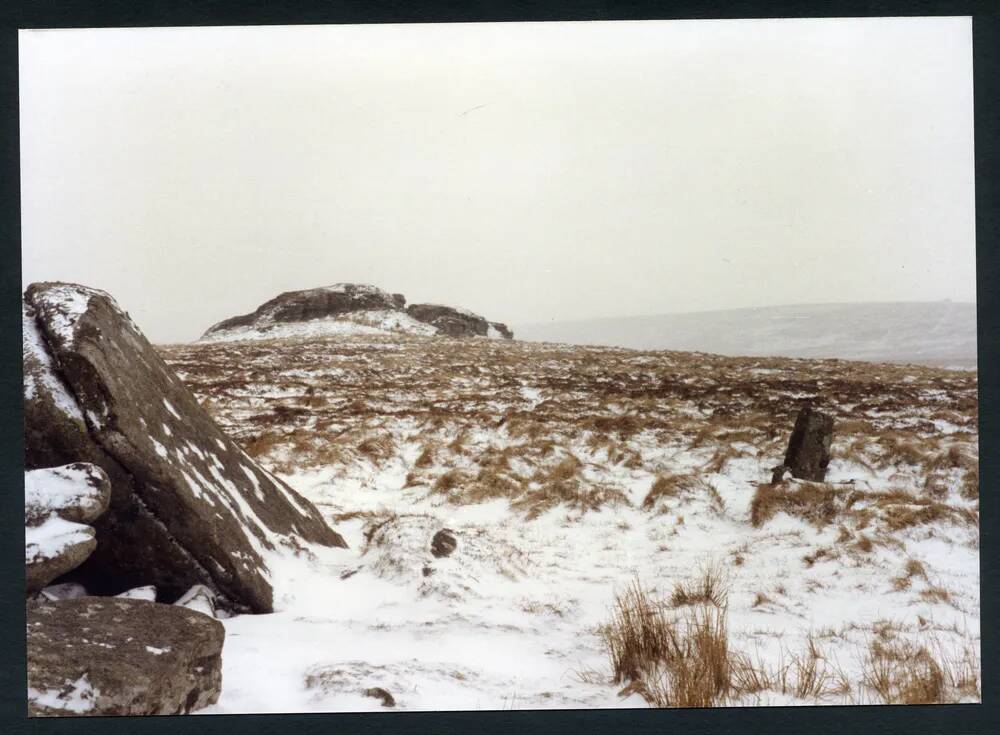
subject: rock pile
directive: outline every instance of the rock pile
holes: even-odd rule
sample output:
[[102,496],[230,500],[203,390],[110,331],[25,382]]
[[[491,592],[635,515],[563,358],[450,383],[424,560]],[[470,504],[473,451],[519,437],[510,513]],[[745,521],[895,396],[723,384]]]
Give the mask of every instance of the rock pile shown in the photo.
[[345,547],[343,539],[329,527],[310,503],[256,464],[218,428],[189,391],[166,365],[131,320],[106,293],[74,284],[40,283],[28,287],[23,304],[26,467],[32,470],[82,461],[100,467],[111,486],[107,511],[94,521],[96,545],[81,536],[74,537],[82,555],[89,546],[93,551],[63,582],[80,582],[89,592],[111,596],[141,585],[155,585],[162,600],[172,601],[198,583],[207,586],[222,607],[238,612],[270,612],[273,604],[266,557],[282,538],[292,546],[302,542]]
[[55,579],[80,566],[91,554],[97,545],[94,529],[89,525],[107,510],[111,493],[110,482],[104,471],[95,465],[76,463],[60,467],[25,472],[25,556],[27,593],[33,594],[41,590]]
[[[391,294],[371,285],[343,283],[327,287],[283,293],[261,305],[252,313],[230,318],[209,327],[202,339],[251,328],[264,333],[273,332],[280,326],[326,319],[335,319],[349,315],[376,315],[369,322],[383,322],[405,332],[405,317],[415,319],[415,326],[428,325],[432,327],[431,333],[458,338],[479,336],[512,339],[514,334],[504,323],[490,322],[478,315],[463,309],[433,304],[415,304],[405,307],[406,299],[402,294]],[[422,328],[421,334],[427,332],[426,326]]]

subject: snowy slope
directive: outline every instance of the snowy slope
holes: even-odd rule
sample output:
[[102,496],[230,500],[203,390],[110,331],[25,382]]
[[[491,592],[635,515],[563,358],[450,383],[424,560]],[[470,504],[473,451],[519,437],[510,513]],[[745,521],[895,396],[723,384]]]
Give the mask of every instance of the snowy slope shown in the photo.
[[[675,584],[693,582],[704,565],[718,563],[727,571],[730,645],[777,669],[805,650],[810,637],[850,684],[849,690],[799,696],[778,686],[732,698],[727,704],[835,704],[879,701],[863,683],[864,653],[874,641],[911,641],[979,662],[979,585],[976,382],[973,374],[925,368],[793,360],[747,359],[477,340],[460,343],[429,338],[359,335],[322,339],[172,346],[163,353],[236,441],[318,506],[346,537],[350,549],[308,549],[299,556],[268,559],[275,586],[275,614],[227,618],[222,697],[207,713],[381,710],[380,701],[363,695],[366,688],[385,687],[404,710],[647,707],[641,695],[619,696],[598,631],[615,597],[636,576],[666,599]],[[812,398],[836,415],[837,428],[830,478],[842,498],[858,490],[862,499],[825,525],[781,511],[757,527],[748,520],[755,490],[780,460],[797,404]],[[450,558],[433,558],[430,538],[444,526],[454,531],[459,546]],[[644,501],[662,477],[683,477],[682,489],[651,504]],[[950,701],[975,701],[976,693],[949,690]]]
[[798,305],[688,313],[513,325],[520,339],[561,343],[617,346],[641,349],[693,350],[727,355],[813,357],[925,364],[973,368],[976,363],[976,308],[974,304],[943,302]]

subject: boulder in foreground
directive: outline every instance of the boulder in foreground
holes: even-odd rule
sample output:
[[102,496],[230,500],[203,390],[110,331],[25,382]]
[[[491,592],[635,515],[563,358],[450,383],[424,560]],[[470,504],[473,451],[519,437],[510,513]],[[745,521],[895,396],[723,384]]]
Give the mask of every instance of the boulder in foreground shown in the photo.
[[37,282],[26,290],[24,351],[25,364],[26,467],[84,461],[99,465],[111,479],[110,509],[96,522],[97,550],[72,574],[92,592],[112,595],[140,585],[155,585],[165,600],[175,599],[195,584],[204,584],[218,593],[221,603],[237,611],[270,612],[273,606],[266,556],[281,539],[294,546],[300,542],[346,547],[341,536],[328,527],[314,506],[260,467],[220,429],[108,293],[73,284]]
[[133,599],[82,597],[74,599],[29,604],[27,611],[27,650],[28,708],[30,716],[170,715],[188,713],[217,702],[221,687],[221,655],[225,629],[217,620],[181,607]]

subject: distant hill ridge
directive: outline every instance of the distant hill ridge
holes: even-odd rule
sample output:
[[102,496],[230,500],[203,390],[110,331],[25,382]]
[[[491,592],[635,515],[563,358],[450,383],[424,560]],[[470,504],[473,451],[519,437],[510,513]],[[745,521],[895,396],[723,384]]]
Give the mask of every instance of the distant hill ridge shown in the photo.
[[921,302],[796,305],[516,325],[519,338],[533,341],[614,346],[651,350],[660,349],[707,352],[726,355],[848,359],[881,362],[905,362],[950,367],[976,367],[977,361],[976,304],[943,301]]
[[403,294],[392,294],[369,284],[340,283],[329,286],[283,293],[259,306],[254,312],[229,318],[210,327],[200,341],[213,341],[376,332],[396,332],[428,336],[513,338],[513,334],[504,323],[490,321],[468,310],[435,304],[412,304],[407,307]]

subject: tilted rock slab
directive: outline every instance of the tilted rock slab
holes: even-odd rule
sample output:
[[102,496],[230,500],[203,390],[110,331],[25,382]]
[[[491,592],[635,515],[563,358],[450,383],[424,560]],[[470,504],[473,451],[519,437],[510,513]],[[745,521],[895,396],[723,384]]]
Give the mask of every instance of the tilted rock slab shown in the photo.
[[82,597],[74,599],[30,603],[27,609],[27,671],[29,716],[167,715],[188,713],[217,702],[221,687],[221,656],[225,629],[217,620],[181,607],[140,600],[103,597]]
[[109,511],[96,522],[98,548],[74,574],[90,591],[111,595],[136,586],[154,584],[166,600],[178,597],[195,584],[204,584],[218,593],[222,602],[238,611],[271,612],[273,595],[264,558],[282,536],[293,546],[298,540],[332,546],[347,546],[339,534],[328,527],[314,506],[256,464],[223,433],[114,300],[104,292],[73,284],[37,283],[26,290],[24,354],[25,379],[26,467],[85,461],[100,465],[110,477],[112,494]]
[[39,591],[55,579],[78,567],[87,559],[97,546],[94,529],[85,524],[94,520],[108,509],[110,498],[110,485],[108,477],[101,468],[91,464],[75,463],[67,466],[25,472],[25,546],[26,588],[29,595]]

